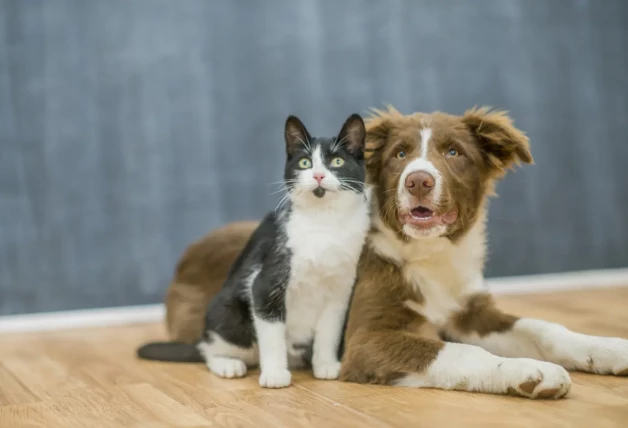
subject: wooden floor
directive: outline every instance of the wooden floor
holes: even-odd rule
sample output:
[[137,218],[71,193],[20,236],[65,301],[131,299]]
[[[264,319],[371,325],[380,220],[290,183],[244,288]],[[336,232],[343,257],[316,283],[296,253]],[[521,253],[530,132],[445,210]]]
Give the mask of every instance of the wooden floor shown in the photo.
[[[573,373],[574,385],[568,398],[556,401],[534,401],[518,398],[467,393],[357,385],[331,381],[316,381],[307,373],[296,373],[293,386],[280,390],[260,389],[255,374],[241,380],[222,380],[212,375],[201,365],[182,365],[139,361],[134,356],[135,347],[146,340],[164,338],[162,325],[141,325],[103,329],[77,330],[66,332],[0,336],[0,428],[36,427],[54,428],[137,427],[326,427],[585,427],[589,428],[628,427],[628,379]],[[557,294],[500,298],[503,307],[519,315],[540,317],[565,324],[570,328],[593,334],[628,337],[628,288]]]

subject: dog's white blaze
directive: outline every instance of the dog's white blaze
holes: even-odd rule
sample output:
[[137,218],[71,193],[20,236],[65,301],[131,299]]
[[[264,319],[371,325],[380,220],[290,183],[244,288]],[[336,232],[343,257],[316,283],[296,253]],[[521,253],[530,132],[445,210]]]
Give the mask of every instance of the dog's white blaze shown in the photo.
[[432,129],[430,128],[423,128],[425,129],[421,129],[420,133],[421,139],[421,158],[426,159],[428,154],[428,150],[429,144],[432,134]]
[[432,128],[424,128],[420,130],[421,144],[420,157],[410,162],[403,170],[399,181],[397,191],[399,200],[403,208],[410,209],[415,207],[411,207],[411,197],[405,187],[405,181],[409,174],[419,171],[424,171],[434,176],[435,184],[431,194],[431,202],[437,206],[442,196],[442,175],[430,160],[428,161],[429,145],[432,135]]
[[401,204],[407,205],[406,208],[415,208],[410,206],[411,204],[410,199],[410,195],[405,186],[405,181],[409,174],[418,171],[423,171],[427,172],[433,176],[435,181],[435,184],[431,194],[433,203],[437,205],[440,200],[442,192],[442,176],[432,162],[424,158],[417,158],[409,163],[404,169],[401,175],[398,185],[398,194]]
[[429,145],[432,135],[432,128],[424,128],[420,130],[421,142],[421,146],[420,157],[409,163],[404,169],[401,175],[398,185],[398,193],[399,199],[402,205],[406,205],[406,208],[415,208],[410,206],[410,196],[405,187],[405,181],[409,174],[418,171],[424,171],[430,174],[434,177],[435,183],[434,188],[431,195],[433,203],[437,205],[440,201],[442,193],[442,176],[432,162],[427,159],[429,150]]

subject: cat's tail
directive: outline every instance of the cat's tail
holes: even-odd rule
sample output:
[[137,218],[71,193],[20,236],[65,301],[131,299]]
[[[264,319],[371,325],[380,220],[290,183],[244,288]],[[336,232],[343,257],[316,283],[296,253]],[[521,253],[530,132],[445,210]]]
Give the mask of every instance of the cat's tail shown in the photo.
[[137,349],[137,356],[142,359],[161,361],[183,363],[193,363],[204,362],[204,358],[198,349],[196,344],[190,344],[178,342],[152,342],[143,345]]

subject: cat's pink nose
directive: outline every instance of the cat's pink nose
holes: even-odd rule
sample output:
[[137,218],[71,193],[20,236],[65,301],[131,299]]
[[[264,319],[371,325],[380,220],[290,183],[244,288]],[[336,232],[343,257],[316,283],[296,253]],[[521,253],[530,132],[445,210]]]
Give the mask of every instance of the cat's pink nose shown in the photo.
[[325,175],[324,173],[314,173],[313,175],[315,180],[317,181],[320,186],[322,180],[324,179]]

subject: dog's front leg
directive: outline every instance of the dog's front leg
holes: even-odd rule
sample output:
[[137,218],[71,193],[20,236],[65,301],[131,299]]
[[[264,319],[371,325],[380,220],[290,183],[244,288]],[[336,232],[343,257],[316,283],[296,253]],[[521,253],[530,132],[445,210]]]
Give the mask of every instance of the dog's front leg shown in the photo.
[[628,340],[619,338],[592,336],[574,332],[559,324],[530,318],[519,318],[505,314],[497,309],[491,295],[482,293],[471,296],[468,300],[464,309],[453,317],[445,330],[447,337],[459,342],[479,346],[496,355],[507,357],[525,357],[556,363],[568,369],[603,374],[607,374],[628,376]]
[[512,359],[496,356],[479,347],[457,343],[448,343],[424,338],[410,332],[395,330],[370,331],[363,330],[354,332],[349,342],[343,359],[341,375],[342,380],[364,383],[376,383],[400,386],[449,389],[498,394],[509,394],[532,398],[559,398],[567,394],[571,385],[570,377],[566,370],[557,365],[537,360],[521,358]]

